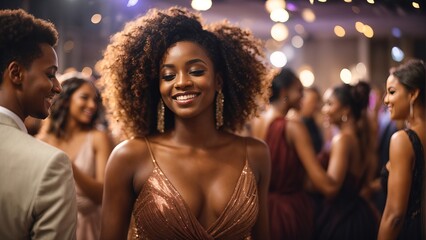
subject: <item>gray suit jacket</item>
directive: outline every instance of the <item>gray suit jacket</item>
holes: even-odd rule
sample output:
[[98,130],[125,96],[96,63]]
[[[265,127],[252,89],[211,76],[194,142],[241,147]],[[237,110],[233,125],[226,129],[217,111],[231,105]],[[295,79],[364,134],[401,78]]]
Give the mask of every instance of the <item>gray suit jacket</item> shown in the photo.
[[0,112],[0,239],[5,240],[36,239],[44,239],[48,240],[59,239],[64,240],[75,239],[75,232],[77,216],[76,197],[71,165],[67,156],[60,150],[38,140],[20,130],[14,121]]

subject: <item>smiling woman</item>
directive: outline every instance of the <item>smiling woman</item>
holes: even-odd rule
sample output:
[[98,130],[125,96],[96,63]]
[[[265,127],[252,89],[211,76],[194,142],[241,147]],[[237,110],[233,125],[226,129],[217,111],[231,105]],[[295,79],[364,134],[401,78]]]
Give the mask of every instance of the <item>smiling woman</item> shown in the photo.
[[171,46],[166,53],[162,65],[160,75],[160,92],[163,100],[169,109],[176,114],[176,118],[186,118],[198,116],[200,112],[205,111],[209,113],[202,121],[206,123],[214,121],[214,99],[216,91],[220,90],[221,79],[218,74],[215,74],[213,64],[209,58],[206,51],[198,44],[188,41],[182,41]]
[[135,219],[129,235],[134,239],[247,239],[251,237],[262,239],[269,239],[266,199],[270,171],[268,150],[265,144],[252,138],[236,136],[232,131],[238,129],[256,112],[257,104],[267,91],[268,80],[260,43],[248,32],[225,22],[211,25],[202,25],[199,16],[185,9],[173,7],[167,10],[152,9],[146,15],[127,24],[124,29],[113,37],[102,61],[102,78],[105,84],[104,97],[113,115],[129,139],[118,145],[111,155],[107,168],[103,202],[101,239],[126,239],[131,218]]
[[395,69],[388,78],[386,84],[386,94],[384,100],[385,105],[388,106],[392,120],[404,120],[408,123],[406,129],[398,131],[392,135],[390,143],[389,154],[389,160],[382,172],[382,184],[387,193],[386,205],[381,220],[378,239],[425,239],[426,236],[424,223],[425,219],[425,164],[426,154],[425,150],[426,142],[425,82],[426,77],[425,63],[420,60],[411,60]]
[[78,218],[77,221],[77,239],[85,239],[90,240],[99,239],[100,227],[100,207],[102,199],[104,174],[106,162],[113,146],[112,141],[106,132],[98,128],[101,111],[101,103],[98,90],[90,80],[86,79],[79,74],[71,74],[62,80],[62,91],[53,101],[51,109],[51,114],[36,137],[64,151],[71,159],[76,186]]

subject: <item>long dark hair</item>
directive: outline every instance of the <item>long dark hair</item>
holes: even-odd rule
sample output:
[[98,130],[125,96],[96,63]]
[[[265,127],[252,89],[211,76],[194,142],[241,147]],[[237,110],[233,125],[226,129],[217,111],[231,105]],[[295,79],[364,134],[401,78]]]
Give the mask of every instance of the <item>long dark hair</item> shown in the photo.
[[97,108],[90,122],[86,127],[89,129],[91,129],[95,127],[99,119],[100,113],[102,109],[101,106],[101,100],[100,95],[98,90],[91,81],[80,76],[74,75],[69,78],[65,79],[61,82],[62,89],[61,93],[56,96],[50,109],[50,114],[48,119],[49,123],[48,125],[47,132],[53,134],[58,138],[64,137],[69,114],[70,104],[70,100],[75,91],[79,89],[82,85],[87,84],[91,84],[96,91],[97,99],[96,97]]
[[333,89],[333,94],[338,100],[343,107],[349,106],[354,117],[356,126],[356,133],[360,144],[361,150],[361,160],[365,163],[369,154],[368,153],[372,151],[371,146],[375,146],[372,137],[372,127],[368,120],[367,109],[369,102],[369,96],[371,88],[369,83],[364,81],[360,81],[354,86],[348,84],[344,84],[337,86]]
[[278,74],[273,78],[271,89],[271,95],[269,99],[271,102],[277,99],[278,99],[281,89],[290,87],[295,81],[299,81],[298,77],[295,74],[290,68],[282,68]]

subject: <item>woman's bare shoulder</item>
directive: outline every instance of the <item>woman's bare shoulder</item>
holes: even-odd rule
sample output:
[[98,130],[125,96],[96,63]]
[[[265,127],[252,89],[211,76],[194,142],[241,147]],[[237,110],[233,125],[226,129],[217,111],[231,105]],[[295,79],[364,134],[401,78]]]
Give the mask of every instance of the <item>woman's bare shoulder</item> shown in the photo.
[[394,133],[391,137],[390,144],[390,151],[391,155],[389,156],[403,155],[408,157],[414,153],[409,137],[405,131],[403,130],[398,130],[398,131]]
[[133,139],[125,140],[115,146],[112,152],[108,161],[110,165],[116,166],[120,168],[133,168],[139,165],[143,165],[150,161],[150,157],[149,150],[146,142],[142,139],[135,138]]
[[140,156],[138,155],[149,153],[148,145],[147,144],[144,138],[131,138],[133,139],[128,139],[121,142],[116,145],[114,149],[114,152],[128,158],[131,158],[135,156]]
[[148,147],[144,139],[135,138],[123,141],[116,146],[113,150],[108,161],[107,166],[107,175],[120,176],[132,181],[135,192],[138,192],[142,186],[152,173],[154,167]]
[[91,130],[91,132],[93,135],[93,136],[95,139],[96,140],[107,138],[111,137],[110,136],[109,132],[105,130],[96,129],[92,129],[94,130]]
[[407,132],[406,134],[405,130],[402,129],[397,131],[391,136],[391,141],[394,141],[399,143],[399,144],[403,143],[407,144],[409,142],[409,138]]
[[112,137],[108,131],[95,129],[90,132],[93,134],[93,142],[95,146],[107,146],[111,147],[113,145],[113,141]]
[[259,151],[264,152],[268,148],[266,143],[261,139],[250,137],[246,136],[248,137],[243,137],[246,142],[248,149],[252,151]]
[[268,179],[270,172],[270,156],[269,149],[266,143],[262,140],[256,138],[250,137],[243,137],[246,143],[247,153],[247,160],[251,169],[256,177],[258,183],[264,179]]
[[229,134],[228,132],[228,136],[222,145],[223,144],[230,146],[235,149],[236,148],[243,146],[245,147],[245,150],[248,160],[252,161],[256,161],[261,158],[265,156],[265,154],[269,154],[269,150],[267,144],[261,139],[255,137],[247,136],[242,136],[234,134]]
[[263,140],[251,137],[244,137],[246,142],[247,150],[247,157],[250,163],[253,167],[256,167],[263,168],[265,164],[269,164],[270,159],[270,155],[268,146],[267,145]]

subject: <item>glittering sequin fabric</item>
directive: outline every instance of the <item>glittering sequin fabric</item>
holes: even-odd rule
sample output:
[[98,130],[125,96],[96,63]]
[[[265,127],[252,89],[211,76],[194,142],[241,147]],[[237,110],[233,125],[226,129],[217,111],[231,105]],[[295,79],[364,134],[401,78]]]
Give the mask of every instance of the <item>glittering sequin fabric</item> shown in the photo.
[[199,240],[204,239],[251,239],[250,234],[252,228],[256,221],[258,212],[258,199],[256,182],[247,160],[235,188],[231,198],[223,212],[215,222],[207,229],[200,224],[187,205],[182,197],[163,173],[156,162],[151,152],[152,158],[154,165],[154,170],[141,191],[136,201],[133,212],[134,222],[132,239],[183,239],[188,240],[195,239]]

